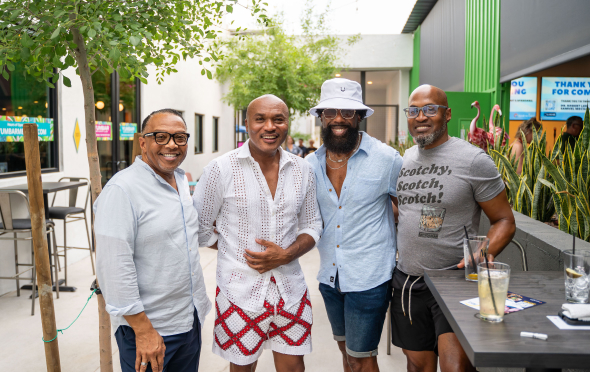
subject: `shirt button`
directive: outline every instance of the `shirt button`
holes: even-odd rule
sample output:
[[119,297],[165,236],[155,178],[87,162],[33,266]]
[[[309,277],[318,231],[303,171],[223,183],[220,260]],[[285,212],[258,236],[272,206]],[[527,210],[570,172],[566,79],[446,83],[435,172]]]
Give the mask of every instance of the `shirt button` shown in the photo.
[[332,189],[329,189],[329,192],[332,192]]
[[339,248],[339,245],[337,245],[337,248]]
[[341,207],[343,206],[339,206],[339,209],[343,208]]
[[337,228],[340,228],[340,225],[337,225]]
[[192,275],[193,276],[196,274],[193,272]]
[[335,263],[333,263],[333,266],[335,266]]

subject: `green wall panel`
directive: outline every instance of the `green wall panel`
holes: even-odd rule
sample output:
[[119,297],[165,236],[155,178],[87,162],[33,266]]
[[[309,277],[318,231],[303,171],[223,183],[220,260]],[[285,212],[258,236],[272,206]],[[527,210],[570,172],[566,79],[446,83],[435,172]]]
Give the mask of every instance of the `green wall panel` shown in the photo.
[[409,93],[410,93],[419,86],[420,64],[420,39],[421,35],[420,30],[420,25],[416,30],[413,35],[413,66],[410,72],[410,78]]
[[492,102],[501,104],[501,96],[499,80],[500,62],[500,0],[466,0],[466,27],[465,70],[465,92],[482,92],[491,93]]

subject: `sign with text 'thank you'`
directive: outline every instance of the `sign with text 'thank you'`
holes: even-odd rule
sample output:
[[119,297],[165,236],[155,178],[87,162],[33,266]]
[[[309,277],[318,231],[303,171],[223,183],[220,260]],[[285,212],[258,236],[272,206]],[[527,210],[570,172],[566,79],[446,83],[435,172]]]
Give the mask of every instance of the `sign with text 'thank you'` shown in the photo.
[[572,78],[544,77],[542,80],[541,103],[541,107],[540,120],[547,120],[565,121],[572,116],[578,116],[583,117],[587,106],[590,104],[590,78]]

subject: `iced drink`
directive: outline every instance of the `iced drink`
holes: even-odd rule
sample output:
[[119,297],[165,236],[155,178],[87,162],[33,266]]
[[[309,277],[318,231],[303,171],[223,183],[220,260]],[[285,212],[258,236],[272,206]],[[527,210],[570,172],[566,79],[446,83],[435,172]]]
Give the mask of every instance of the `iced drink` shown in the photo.
[[489,271],[484,261],[478,265],[478,285],[480,312],[480,318],[490,322],[502,322],[504,314],[510,275],[510,267],[506,264],[495,262],[489,262]]
[[590,252],[577,249],[575,255],[572,250],[563,251],[564,261],[565,287],[566,297],[566,301],[574,303],[589,303],[590,281]]
[[485,236],[475,236],[468,239],[463,239],[465,270],[465,279],[468,281],[478,281],[477,264],[484,261],[483,256],[483,252],[487,252],[489,244],[489,239]]

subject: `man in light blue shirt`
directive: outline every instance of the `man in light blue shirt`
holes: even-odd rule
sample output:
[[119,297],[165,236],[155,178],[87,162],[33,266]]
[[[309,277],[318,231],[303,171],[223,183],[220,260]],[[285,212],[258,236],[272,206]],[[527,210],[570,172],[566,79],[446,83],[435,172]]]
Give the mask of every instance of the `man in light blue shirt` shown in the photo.
[[98,249],[97,260],[97,275],[115,333],[120,355],[121,368],[123,372],[162,370],[185,372],[198,370],[201,342],[201,326],[212,306],[206,294],[198,247],[198,216],[192,202],[187,178],[179,166],[186,156],[189,135],[182,115],[175,110],[165,109],[151,113],[143,122],[140,143],[142,153],[131,166],[115,175],[107,184],[94,204],[96,237]]
[[314,153],[306,158],[314,169],[317,181],[317,196],[324,225],[324,233],[318,244],[321,260],[321,266],[318,278],[334,336],[343,355],[344,371],[378,371],[376,354],[391,295],[389,282],[395,265],[396,245],[394,209],[392,203],[397,206],[396,182],[402,163],[402,158],[397,151],[358,129],[359,122],[372,114],[373,110],[363,104],[360,84],[353,81],[338,78],[326,81],[322,86],[320,105],[311,109],[310,113],[321,118],[322,124],[321,133],[324,144]]

